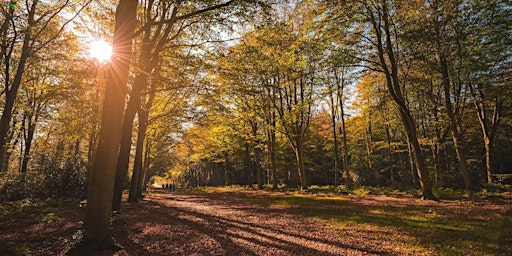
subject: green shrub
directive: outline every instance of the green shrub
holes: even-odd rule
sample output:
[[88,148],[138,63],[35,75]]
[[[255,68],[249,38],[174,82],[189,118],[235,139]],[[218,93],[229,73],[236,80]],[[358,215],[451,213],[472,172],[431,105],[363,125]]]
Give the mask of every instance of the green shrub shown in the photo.
[[0,201],[13,201],[25,199],[34,199],[57,198],[63,197],[84,198],[86,195],[86,169],[84,164],[76,159],[70,158],[65,161],[61,164],[43,159],[35,165],[39,167],[26,173],[8,173],[4,174],[0,178]]
[[372,191],[372,187],[362,186],[357,188],[353,190],[352,189],[352,193],[356,195],[361,197],[365,197],[369,195]]

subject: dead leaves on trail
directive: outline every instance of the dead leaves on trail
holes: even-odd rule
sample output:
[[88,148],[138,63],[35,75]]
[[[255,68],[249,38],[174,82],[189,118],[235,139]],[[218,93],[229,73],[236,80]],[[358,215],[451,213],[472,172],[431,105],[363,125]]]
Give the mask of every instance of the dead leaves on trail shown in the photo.
[[[155,190],[141,202],[134,204],[124,203],[121,212],[113,221],[115,239],[126,248],[119,252],[103,252],[97,255],[345,255],[512,255],[512,211],[510,201],[446,201],[436,202],[424,201],[411,197],[369,196],[365,197],[300,195],[266,191],[233,189],[206,192],[194,191],[169,192],[162,190]],[[82,212],[78,205],[66,204],[51,208],[31,208],[31,215],[21,212],[2,210],[0,217],[0,252],[7,252],[12,255],[57,255],[69,247],[80,233]]]

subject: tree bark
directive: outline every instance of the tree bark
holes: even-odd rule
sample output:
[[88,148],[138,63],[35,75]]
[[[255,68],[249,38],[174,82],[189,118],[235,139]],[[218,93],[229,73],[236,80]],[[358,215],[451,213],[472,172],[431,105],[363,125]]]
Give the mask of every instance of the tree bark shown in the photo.
[[337,134],[336,105],[335,105],[333,92],[330,92],[329,94],[331,106],[331,119],[332,125],[333,131],[332,129],[333,142],[334,146],[333,149],[334,159],[333,157],[334,163],[334,185],[337,186],[339,181],[339,173],[340,175],[339,166],[339,161],[340,163],[338,144]]
[[[6,76],[5,81],[5,94],[6,96],[4,106],[2,110],[2,115],[0,119],[0,163],[4,163],[7,151],[8,138],[8,134],[12,117],[14,106],[22,80],[23,75],[25,71],[27,60],[31,56],[32,52],[31,46],[32,36],[30,27],[34,24],[35,15],[37,3],[39,1],[33,1],[31,8],[28,11],[28,28],[25,33],[22,47],[17,69],[11,86],[9,89],[9,76],[10,56],[4,58]],[[7,165],[0,164],[0,172],[7,171]],[[7,20],[3,23],[6,24]]]
[[129,195],[128,202],[137,202],[140,196],[138,192],[139,192],[139,184],[140,180],[144,177],[143,172],[143,151],[147,125],[148,115],[149,114],[147,110],[140,110],[138,116],[139,114],[139,124],[137,136],[136,150],[132,175],[130,186],[130,190]]
[[307,171],[306,173],[304,158],[304,144],[302,139],[297,137],[296,142],[296,150],[295,148],[296,159],[299,176],[301,189],[307,189],[309,185],[308,182]]
[[[365,6],[370,17],[370,21],[375,34],[375,41],[379,58],[380,64],[386,77],[386,83],[388,90],[393,100],[399,109],[400,118],[402,123],[412,150],[419,179],[422,192],[422,198],[427,199],[436,199],[432,191],[432,186],[429,177],[424,155],[418,140],[417,132],[415,122],[405,102],[399,82],[398,71],[398,65],[392,39],[391,26],[392,26],[389,15],[389,12],[386,0],[383,0],[380,6],[375,7],[368,5]],[[372,8],[377,8],[377,11],[372,10]],[[376,13],[379,19],[375,16]]]
[[113,43],[113,55],[110,61],[110,70],[106,86],[97,153],[94,161],[90,184],[88,191],[88,201],[85,214],[84,225],[85,229],[83,247],[91,246],[101,249],[115,247],[110,224],[116,164],[119,151],[123,117],[132,49],[132,37],[136,24],[136,18],[137,0],[120,0],[116,10],[115,29]]
[[[459,168],[462,174],[464,182],[465,189],[469,191],[472,190],[472,184],[467,162],[465,155],[463,151],[462,141],[462,137],[459,131],[459,127],[456,120],[455,113],[452,106],[450,88],[450,80],[449,75],[448,64],[446,58],[441,53],[440,60],[441,70],[442,76],[442,80],[444,92],[444,99],[446,111],[449,118],[449,126],[451,131],[453,144],[456,154],[458,160]],[[440,46],[437,47],[440,48]]]

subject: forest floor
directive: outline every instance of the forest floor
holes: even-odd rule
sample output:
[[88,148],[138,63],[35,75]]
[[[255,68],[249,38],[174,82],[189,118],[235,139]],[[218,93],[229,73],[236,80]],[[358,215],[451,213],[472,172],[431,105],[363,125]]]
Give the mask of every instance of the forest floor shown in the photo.
[[[458,199],[435,201],[425,201],[407,195],[395,196],[370,195],[364,196],[320,194],[303,194],[243,189],[204,189],[200,190],[181,190],[174,192],[154,190],[141,202],[134,204],[124,203],[122,210],[113,221],[115,240],[125,247],[123,251],[97,253],[92,255],[512,255],[512,198]],[[80,240],[83,212],[76,200],[48,200],[40,202],[22,202],[4,203],[0,205],[0,255],[60,255]]]

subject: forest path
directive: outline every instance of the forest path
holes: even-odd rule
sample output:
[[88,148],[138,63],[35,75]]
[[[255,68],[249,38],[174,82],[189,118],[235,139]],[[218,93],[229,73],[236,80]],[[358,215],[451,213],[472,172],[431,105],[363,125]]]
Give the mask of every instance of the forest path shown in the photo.
[[[283,193],[245,190],[209,193],[188,191],[182,192],[169,192],[162,190],[155,190],[143,201],[133,206],[127,204],[122,214],[123,224],[114,228],[116,240],[125,246],[125,253],[136,255],[377,255],[390,254],[386,248],[390,249],[395,246],[390,243],[390,234],[376,234],[372,231],[352,233],[348,230],[337,229],[323,221],[293,214],[293,206],[268,204],[259,200],[258,195],[267,197],[278,196]],[[383,243],[388,243],[385,247]]]

